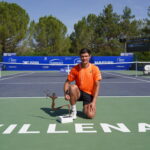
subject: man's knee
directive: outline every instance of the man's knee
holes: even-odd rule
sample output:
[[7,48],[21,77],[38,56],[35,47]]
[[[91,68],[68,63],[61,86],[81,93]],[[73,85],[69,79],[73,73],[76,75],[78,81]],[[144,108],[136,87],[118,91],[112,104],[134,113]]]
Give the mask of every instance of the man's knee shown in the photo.
[[87,118],[92,119],[94,118],[96,113],[94,112],[87,112]]
[[79,86],[72,84],[74,85],[70,85],[69,89],[69,93],[71,97],[75,97],[77,100],[80,96],[80,91],[78,87]]
[[93,119],[94,118],[96,114],[96,110],[91,109],[90,106],[91,105],[85,105],[83,110],[85,115],[88,117],[86,118]]
[[70,85],[69,89],[71,94],[72,93],[73,93],[77,91],[78,89],[77,85],[72,84],[73,85]]
[[78,85],[73,85],[75,84],[71,85],[70,85],[69,89],[70,101],[72,105],[75,104],[77,100],[78,100],[80,96],[80,92],[77,86]]

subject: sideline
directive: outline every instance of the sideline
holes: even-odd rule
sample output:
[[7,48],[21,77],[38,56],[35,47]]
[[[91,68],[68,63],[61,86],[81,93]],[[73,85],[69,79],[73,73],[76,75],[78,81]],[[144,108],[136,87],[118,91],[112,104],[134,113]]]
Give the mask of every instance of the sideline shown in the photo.
[[4,78],[6,77],[3,78],[0,78],[0,81],[14,78],[22,76],[26,76],[27,75],[35,73],[33,72],[29,73],[19,73],[19,75],[13,74],[9,77]]
[[[150,98],[150,96],[98,96],[98,98]],[[44,97],[0,97],[0,99],[35,99],[48,98],[46,96]],[[59,97],[57,98],[65,98],[61,96]]]
[[[55,84],[64,84],[64,82],[25,82],[15,83],[17,82],[11,83],[13,82],[8,83],[2,82],[4,83],[0,83],[0,84],[7,85],[34,85],[32,84],[37,85],[39,84],[40,85]],[[132,83],[132,81],[130,82],[113,82],[109,81],[111,82],[104,82],[106,81],[103,82],[102,80],[101,84],[144,84],[142,83],[147,84],[149,84],[150,82],[133,81]]]
[[150,81],[142,79],[140,79],[136,77],[131,77],[123,75],[116,74],[108,72],[105,72],[105,74],[110,74],[114,76],[118,76],[124,78],[135,79],[133,80],[143,81],[149,83],[150,83]]

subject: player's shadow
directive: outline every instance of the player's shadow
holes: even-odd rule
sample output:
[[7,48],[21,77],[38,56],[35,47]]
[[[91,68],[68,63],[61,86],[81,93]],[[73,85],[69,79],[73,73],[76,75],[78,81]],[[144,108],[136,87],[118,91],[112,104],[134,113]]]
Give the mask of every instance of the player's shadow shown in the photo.
[[77,111],[77,116],[84,119],[87,119],[86,115],[82,112],[84,111]]
[[68,109],[61,109],[55,110],[55,111],[50,108],[45,107],[40,109],[50,116],[55,117],[68,114],[69,113]]
[[[65,115],[69,113],[68,109],[61,109],[55,110],[55,111],[50,108],[44,107],[40,109],[50,116],[55,117]],[[85,118],[83,119],[87,118],[85,114],[81,111],[77,111],[77,116],[81,118]]]

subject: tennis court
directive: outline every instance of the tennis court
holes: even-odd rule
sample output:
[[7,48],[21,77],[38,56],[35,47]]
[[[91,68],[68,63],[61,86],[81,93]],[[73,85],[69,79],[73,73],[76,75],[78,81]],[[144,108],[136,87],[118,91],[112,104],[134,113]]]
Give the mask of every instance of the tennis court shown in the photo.
[[7,150],[11,149],[20,150],[32,150],[65,149],[98,150],[96,149],[109,150],[113,149],[118,150],[149,150],[150,126],[150,121],[149,117],[150,113],[149,109],[150,101],[150,78],[142,76],[137,77],[119,73],[117,72],[103,72],[103,79],[101,83],[100,94],[97,101],[97,116],[93,119],[86,119],[82,112],[82,102],[77,103],[78,117],[73,123],[62,124],[57,121],[57,116],[68,113],[68,108],[63,108],[54,112],[51,109],[51,100],[46,97],[46,92],[55,92],[59,97],[56,101],[56,106],[60,106],[64,104],[68,104],[68,102],[63,99],[63,84],[66,78],[66,73],[48,72],[32,72],[19,72],[5,75],[0,78],[0,139],[1,142],[0,147],[1,150]]

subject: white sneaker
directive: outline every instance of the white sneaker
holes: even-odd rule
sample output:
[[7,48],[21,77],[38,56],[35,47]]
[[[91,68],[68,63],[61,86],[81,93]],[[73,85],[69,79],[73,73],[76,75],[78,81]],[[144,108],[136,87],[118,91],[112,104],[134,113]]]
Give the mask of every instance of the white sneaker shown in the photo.
[[77,119],[77,113],[78,112],[72,111],[70,115],[73,119]]

